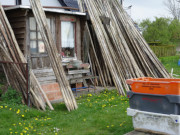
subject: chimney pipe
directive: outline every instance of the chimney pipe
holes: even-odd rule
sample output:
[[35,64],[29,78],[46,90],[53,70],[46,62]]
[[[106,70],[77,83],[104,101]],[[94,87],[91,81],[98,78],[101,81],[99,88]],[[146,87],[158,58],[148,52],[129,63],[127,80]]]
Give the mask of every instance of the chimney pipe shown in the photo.
[[21,5],[22,4],[22,0],[16,0],[16,5]]

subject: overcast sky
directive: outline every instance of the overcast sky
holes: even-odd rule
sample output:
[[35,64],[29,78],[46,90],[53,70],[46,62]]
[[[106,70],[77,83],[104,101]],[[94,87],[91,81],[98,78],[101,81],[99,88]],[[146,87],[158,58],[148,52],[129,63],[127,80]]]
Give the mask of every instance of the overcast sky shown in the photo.
[[170,17],[170,15],[168,11],[167,10],[167,9],[163,3],[166,0],[124,0],[123,5],[125,9],[129,6],[133,5],[132,6],[130,11],[130,9],[126,11],[130,14],[134,21],[139,22],[143,20],[144,19],[149,18],[151,20],[155,19],[154,18],[154,16],[159,17]]

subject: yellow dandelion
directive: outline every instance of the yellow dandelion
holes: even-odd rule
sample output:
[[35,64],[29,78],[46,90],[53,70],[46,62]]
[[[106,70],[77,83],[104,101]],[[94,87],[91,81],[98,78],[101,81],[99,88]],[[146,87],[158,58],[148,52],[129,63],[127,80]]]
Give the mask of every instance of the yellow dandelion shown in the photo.
[[3,109],[3,106],[0,106],[1,109]]
[[15,113],[19,114],[20,112],[19,108],[18,111]]
[[21,116],[24,117],[24,115]]
[[7,106],[4,107],[7,108]]
[[105,126],[108,128],[109,128],[109,126]]
[[87,119],[83,119],[84,123],[86,120]]
[[13,132],[10,132],[11,135]]
[[111,127],[114,127],[114,125],[111,125]]
[[10,112],[12,109],[13,108],[9,108]]

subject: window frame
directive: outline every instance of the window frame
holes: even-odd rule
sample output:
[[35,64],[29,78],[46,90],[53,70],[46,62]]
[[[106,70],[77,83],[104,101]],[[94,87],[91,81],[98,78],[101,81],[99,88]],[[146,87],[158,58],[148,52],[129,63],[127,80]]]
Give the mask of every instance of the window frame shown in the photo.
[[74,24],[73,26],[75,27],[73,27],[74,31],[74,57],[62,57],[61,55],[62,61],[75,60],[77,60],[77,50],[76,35],[76,21],[68,20],[66,20],[62,19],[61,21],[60,19],[60,55],[62,52],[62,36],[61,35],[62,35],[61,31],[62,27],[62,22],[70,22]]
[[[42,55],[40,54],[44,55],[42,54],[47,54],[46,47],[44,46],[45,47],[45,51],[43,52],[39,52],[39,42],[43,42],[42,36],[40,40],[38,37],[38,35],[40,32],[38,29],[38,24],[37,26],[36,19],[35,22],[36,26],[36,30],[31,30],[30,25],[30,18],[34,18],[34,19],[36,18],[33,16],[29,16],[28,19],[28,29],[29,33],[28,37],[29,41],[29,46],[30,54],[34,55],[38,54]],[[32,52],[31,49],[31,41],[35,41],[36,43],[36,52]],[[52,32],[54,27],[53,26],[53,21],[54,21],[52,17],[47,17],[47,19],[50,19],[50,31]],[[36,34],[36,38],[35,39],[31,39],[31,32],[35,32]],[[52,33],[53,35],[54,37],[54,33]],[[41,34],[40,35],[41,37]]]

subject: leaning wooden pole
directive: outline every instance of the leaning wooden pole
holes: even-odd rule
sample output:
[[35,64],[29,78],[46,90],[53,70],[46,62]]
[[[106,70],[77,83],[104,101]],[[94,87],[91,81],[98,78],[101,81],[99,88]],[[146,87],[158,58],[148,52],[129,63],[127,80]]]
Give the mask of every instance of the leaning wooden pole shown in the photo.
[[61,90],[64,100],[65,103],[68,110],[70,111],[78,108],[77,104],[71,89],[69,83],[67,79],[62,65],[61,60],[58,53],[56,45],[54,41],[51,33],[48,27],[48,26],[45,13],[41,5],[40,0],[30,0],[31,5],[33,13],[37,23],[43,40],[46,47],[47,52],[49,56],[51,63],[53,69]]
[[[0,54],[1,60],[4,60],[10,62],[23,63],[27,63],[27,62],[23,54],[20,49],[15,37],[14,33],[8,20],[6,16],[3,8],[1,4],[0,5],[0,49],[1,53]],[[24,98],[27,98],[26,91],[25,93],[26,87],[26,75],[24,74],[26,70],[25,66],[11,65],[7,64],[5,69],[7,72],[7,77],[11,80],[10,83],[17,91],[21,91]],[[30,92],[31,98],[31,102],[36,108],[45,110],[46,108],[46,102],[52,111],[54,109],[51,104],[46,95],[42,89],[33,72],[31,70],[30,73],[30,77],[31,83]]]

